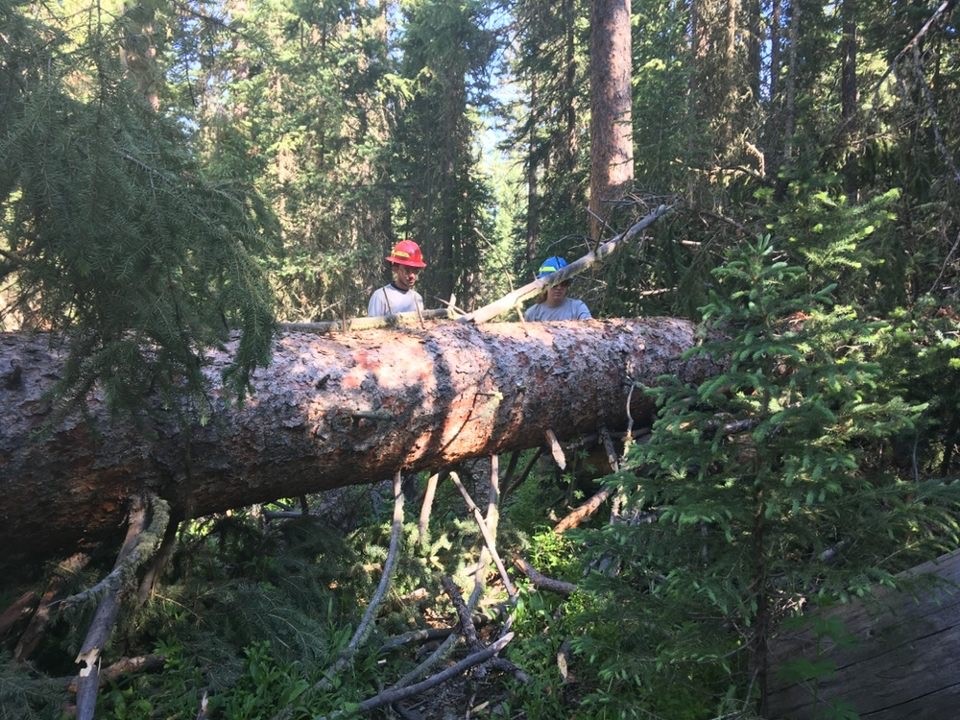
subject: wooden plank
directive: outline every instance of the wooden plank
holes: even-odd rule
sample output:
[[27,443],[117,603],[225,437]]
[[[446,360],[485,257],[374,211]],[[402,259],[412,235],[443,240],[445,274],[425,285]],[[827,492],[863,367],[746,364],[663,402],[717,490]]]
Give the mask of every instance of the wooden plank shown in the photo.
[[[817,612],[811,615],[811,623],[803,630],[785,633],[773,640],[771,661],[772,673],[769,699],[769,717],[796,720],[824,717],[831,706],[843,705],[871,720],[906,718],[954,720],[960,716],[960,671],[955,669],[960,650],[960,550],[904,573],[905,590],[880,592],[875,598]],[[790,661],[829,662],[836,669],[825,678],[801,680],[783,675]],[[841,638],[818,636],[816,628],[842,628]]]

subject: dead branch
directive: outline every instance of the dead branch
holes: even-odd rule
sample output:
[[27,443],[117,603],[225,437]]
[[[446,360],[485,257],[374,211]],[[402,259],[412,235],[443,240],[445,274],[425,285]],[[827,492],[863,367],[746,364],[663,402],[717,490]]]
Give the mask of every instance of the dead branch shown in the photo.
[[613,486],[608,485],[592,496],[586,501],[569,513],[556,524],[553,529],[556,534],[561,534],[570,529],[578,527],[582,522],[591,517],[612,494],[614,490]]
[[533,567],[530,563],[517,554],[514,558],[514,564],[531,582],[536,589],[541,590],[545,590],[559,594],[566,597],[574,593],[577,589],[575,584],[548,577],[542,574]]
[[[429,656],[416,667],[400,678],[392,687],[399,688],[404,687],[414,682],[451,653],[461,636],[452,632]],[[479,603],[485,588],[485,569],[490,559],[490,553],[486,542],[481,549],[477,570],[475,574],[474,588],[467,604],[468,611],[472,613]],[[498,506],[500,495],[498,486],[498,480],[494,472],[491,472],[488,496],[487,520],[489,529],[490,523],[496,528],[498,515]]]
[[429,543],[429,521],[432,509],[433,502],[436,490],[440,477],[439,473],[434,473],[428,478],[425,490],[419,518],[418,529],[418,543],[424,549]]
[[[61,601],[62,609],[69,609],[110,594],[115,594],[129,585],[138,569],[147,561],[154,556],[166,533],[170,517],[168,502],[151,494],[134,499],[132,507],[137,509],[138,519],[144,523],[135,542],[122,557],[118,554],[118,560],[110,573],[94,586]],[[134,510],[131,510],[130,517],[134,517]]]
[[917,33],[910,40],[898,53],[890,63],[887,69],[877,82],[875,87],[879,88],[906,54],[916,48],[919,42],[940,17],[946,17],[956,4],[958,0],[944,0]]
[[528,461],[524,468],[515,479],[511,478],[506,484],[503,495],[508,496],[514,492],[528,477],[538,459],[539,459],[543,452],[543,447],[538,447]]
[[[453,604],[459,619],[459,627],[469,649],[475,652],[483,649],[484,645],[480,641],[470,613],[457,586],[449,576],[444,575],[441,580],[444,589]],[[495,668],[504,672],[512,674],[515,678],[524,683],[529,682],[529,676],[515,664],[503,658],[493,658],[489,663]],[[482,677],[486,674],[484,665],[480,665],[477,670],[478,676]]]
[[600,439],[606,454],[607,460],[612,473],[619,473],[620,466],[615,447],[610,434],[606,427],[601,427],[599,433]]
[[157,580],[169,562],[176,546],[179,521],[171,519],[168,523],[159,548],[151,560],[140,583],[137,595],[137,606],[143,606],[153,593]]
[[409,644],[421,642],[427,642],[447,638],[450,634],[455,632],[457,628],[427,628],[411,631],[388,639],[379,647],[378,653],[383,654],[402,646]]
[[89,591],[72,597],[85,599],[100,595],[100,601],[75,661],[80,666],[76,687],[77,720],[94,720],[99,681],[101,656],[111,634],[119,612],[123,593],[127,588],[136,570],[154,551],[159,543],[159,534],[150,519],[166,523],[166,503],[158,498],[138,496],[132,499],[126,538],[118,554],[114,569],[106,578]]
[[402,538],[404,496],[402,490],[402,473],[398,469],[393,478],[394,507],[391,534],[388,553],[379,584],[352,638],[335,663],[323,672],[323,676],[313,687],[313,691],[326,691],[332,687],[335,677],[351,663],[356,652],[372,631],[378,607],[389,589]]
[[576,682],[574,675],[569,670],[569,666],[571,658],[571,644],[568,637],[563,642],[558,650],[556,657],[558,669],[560,673],[562,681],[565,684]]
[[547,428],[545,431],[545,437],[548,447],[550,448],[551,454],[557,466],[562,472],[566,467],[566,459],[562,448],[555,434],[552,429]]
[[[513,639],[514,633],[510,632],[498,639],[485,649],[472,654],[453,665],[421,682],[405,687],[396,687],[388,689],[371,698],[360,703],[356,708],[355,713],[364,713],[375,709],[416,695],[437,686],[496,655],[501,650]],[[349,711],[337,711],[331,715],[317,720],[332,720],[347,717],[352,713]]]
[[37,606],[40,597],[36,591],[31,590],[24,593],[11,604],[0,616],[0,638],[4,635],[15,625],[19,622],[31,616]]
[[[165,657],[158,655],[153,654],[141,656],[121,658],[99,672],[99,682],[101,686],[118,680],[124,676],[144,672],[154,672],[162,669],[165,664]],[[77,689],[77,677],[66,678],[67,690],[75,693]]]
[[673,206],[661,205],[632,226],[625,232],[602,244],[595,250],[572,262],[558,272],[552,273],[546,278],[535,280],[517,289],[495,301],[479,309],[457,319],[462,322],[471,322],[477,324],[485,323],[512,309],[520,303],[537,295],[548,288],[570,279],[603,260],[628,242],[658,219],[672,210]]
[[459,620],[459,628],[470,649],[475,650],[480,647],[480,643],[471,615],[467,608],[459,589],[448,574],[441,577],[441,584],[452,603],[457,613]]
[[89,561],[89,556],[83,553],[77,553],[66,559],[58,565],[46,589],[37,606],[36,611],[21,636],[14,650],[14,658],[19,661],[24,661],[30,657],[38,645],[51,618],[54,601],[69,578],[79,572]]
[[497,568],[511,601],[516,598],[516,591],[496,550],[496,542],[482,514],[475,504],[455,472],[451,472],[450,477],[463,497],[468,509],[473,515],[487,548]]
[[958,235],[946,257],[938,275],[928,291],[928,294],[934,294],[936,291],[941,279],[949,266],[952,259],[957,250],[960,245],[960,232]]

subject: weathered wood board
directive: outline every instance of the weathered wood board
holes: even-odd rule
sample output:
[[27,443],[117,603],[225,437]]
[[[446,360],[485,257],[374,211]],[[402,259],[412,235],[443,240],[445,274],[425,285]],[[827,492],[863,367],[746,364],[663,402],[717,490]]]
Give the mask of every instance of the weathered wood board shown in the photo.
[[[820,636],[813,628],[786,634],[774,640],[768,717],[795,720],[852,716],[835,713],[847,707],[864,720],[957,720],[960,716],[960,550],[913,569],[904,576],[916,581],[903,591],[887,591],[872,599],[817,612],[812,617],[821,628],[826,625],[842,625],[847,635],[838,639]],[[821,660],[834,663],[835,671],[820,680],[784,679],[783,672],[792,660],[802,659],[814,661]]]

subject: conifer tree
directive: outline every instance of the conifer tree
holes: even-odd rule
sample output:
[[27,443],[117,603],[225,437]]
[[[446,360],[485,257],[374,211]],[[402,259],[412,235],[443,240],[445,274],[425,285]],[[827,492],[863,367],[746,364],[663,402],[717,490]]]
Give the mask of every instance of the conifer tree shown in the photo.
[[17,314],[28,327],[63,329],[69,339],[70,358],[60,392],[79,399],[96,380],[101,380],[112,400],[133,405],[140,394],[153,391],[171,392],[185,384],[202,398],[202,348],[225,340],[234,329],[242,333],[232,372],[235,391],[244,394],[251,369],[268,361],[273,322],[271,294],[257,259],[269,250],[273,229],[271,215],[250,189],[205,174],[176,120],[157,112],[119,62],[127,26],[90,7],[82,33],[71,34],[65,17],[49,13],[27,22],[23,4],[4,9],[4,15],[19,31],[4,47],[3,78],[11,92],[0,109],[0,248],[3,254],[0,278],[16,287],[14,302],[4,312]]
[[[598,552],[614,559],[619,575],[594,575],[588,584],[605,602],[578,622],[596,622],[612,611],[618,633],[600,628],[578,644],[601,676],[650,691],[640,702],[658,712],[657,697],[672,683],[681,683],[702,712],[731,712],[754,706],[763,715],[769,638],[785,617],[806,606],[868,594],[875,583],[890,584],[894,573],[958,540],[951,510],[958,499],[956,487],[938,479],[924,480],[877,462],[918,422],[925,405],[905,402],[880,361],[890,325],[860,317],[851,307],[832,304],[829,288],[808,291],[804,273],[765,237],[735,253],[715,271],[716,287],[704,312],[710,336],[692,354],[728,360],[726,371],[696,388],[675,379],[653,393],[661,409],[648,443],[636,445],[630,456],[631,469],[612,480],[629,486],[629,512],[623,522],[589,534]],[[616,706],[618,694],[609,690],[593,699]]]
[[481,1],[415,0],[403,3],[405,22],[399,48],[402,54],[401,73],[411,85],[409,95],[398,110],[393,152],[394,185],[400,211],[395,218],[396,232],[416,238],[432,261],[421,285],[433,296],[445,300],[453,292],[473,303],[479,286],[480,239],[491,235],[483,208],[491,202],[490,190],[478,171],[478,153],[474,143],[479,109],[490,105],[488,81],[489,65],[498,40],[487,24],[490,7]]

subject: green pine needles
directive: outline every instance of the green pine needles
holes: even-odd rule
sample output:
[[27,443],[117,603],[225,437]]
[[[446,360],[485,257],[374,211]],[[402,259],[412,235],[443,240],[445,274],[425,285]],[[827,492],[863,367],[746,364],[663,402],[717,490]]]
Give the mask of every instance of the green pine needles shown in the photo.
[[[633,519],[591,533],[598,554],[616,560],[618,575],[593,574],[586,585],[605,600],[585,619],[597,629],[577,642],[581,655],[592,662],[602,687],[587,700],[609,712],[621,702],[617,688],[630,688],[632,701],[667,717],[705,717],[709,713],[763,709],[769,640],[783,619],[811,605],[867,594],[877,583],[892,584],[894,573],[956,540],[955,489],[940,481],[923,481],[885,461],[899,436],[910,433],[926,406],[904,402],[888,379],[895,377],[880,351],[889,324],[861,319],[851,308],[831,306],[830,290],[808,291],[804,270],[787,262],[767,237],[737,251],[717,270],[709,304],[703,310],[710,338],[691,353],[726,360],[725,372],[696,388],[671,377],[651,392],[661,408],[649,442],[633,448],[629,469],[608,481],[625,484]],[[677,707],[678,692],[686,699]]]
[[14,38],[23,72],[12,101],[0,105],[0,251],[0,280],[16,289],[12,305],[0,309],[24,319],[24,325],[66,331],[71,351],[59,394],[77,400],[99,379],[115,405],[135,406],[145,392],[188,388],[199,396],[204,386],[201,370],[203,348],[225,341],[235,329],[242,334],[228,381],[241,397],[254,367],[267,362],[274,323],[272,294],[256,258],[269,250],[275,230],[270,213],[251,191],[204,176],[186,133],[175,120],[152,110],[123,72],[109,34],[118,30],[104,26],[69,54],[63,36],[48,47],[26,34]]

